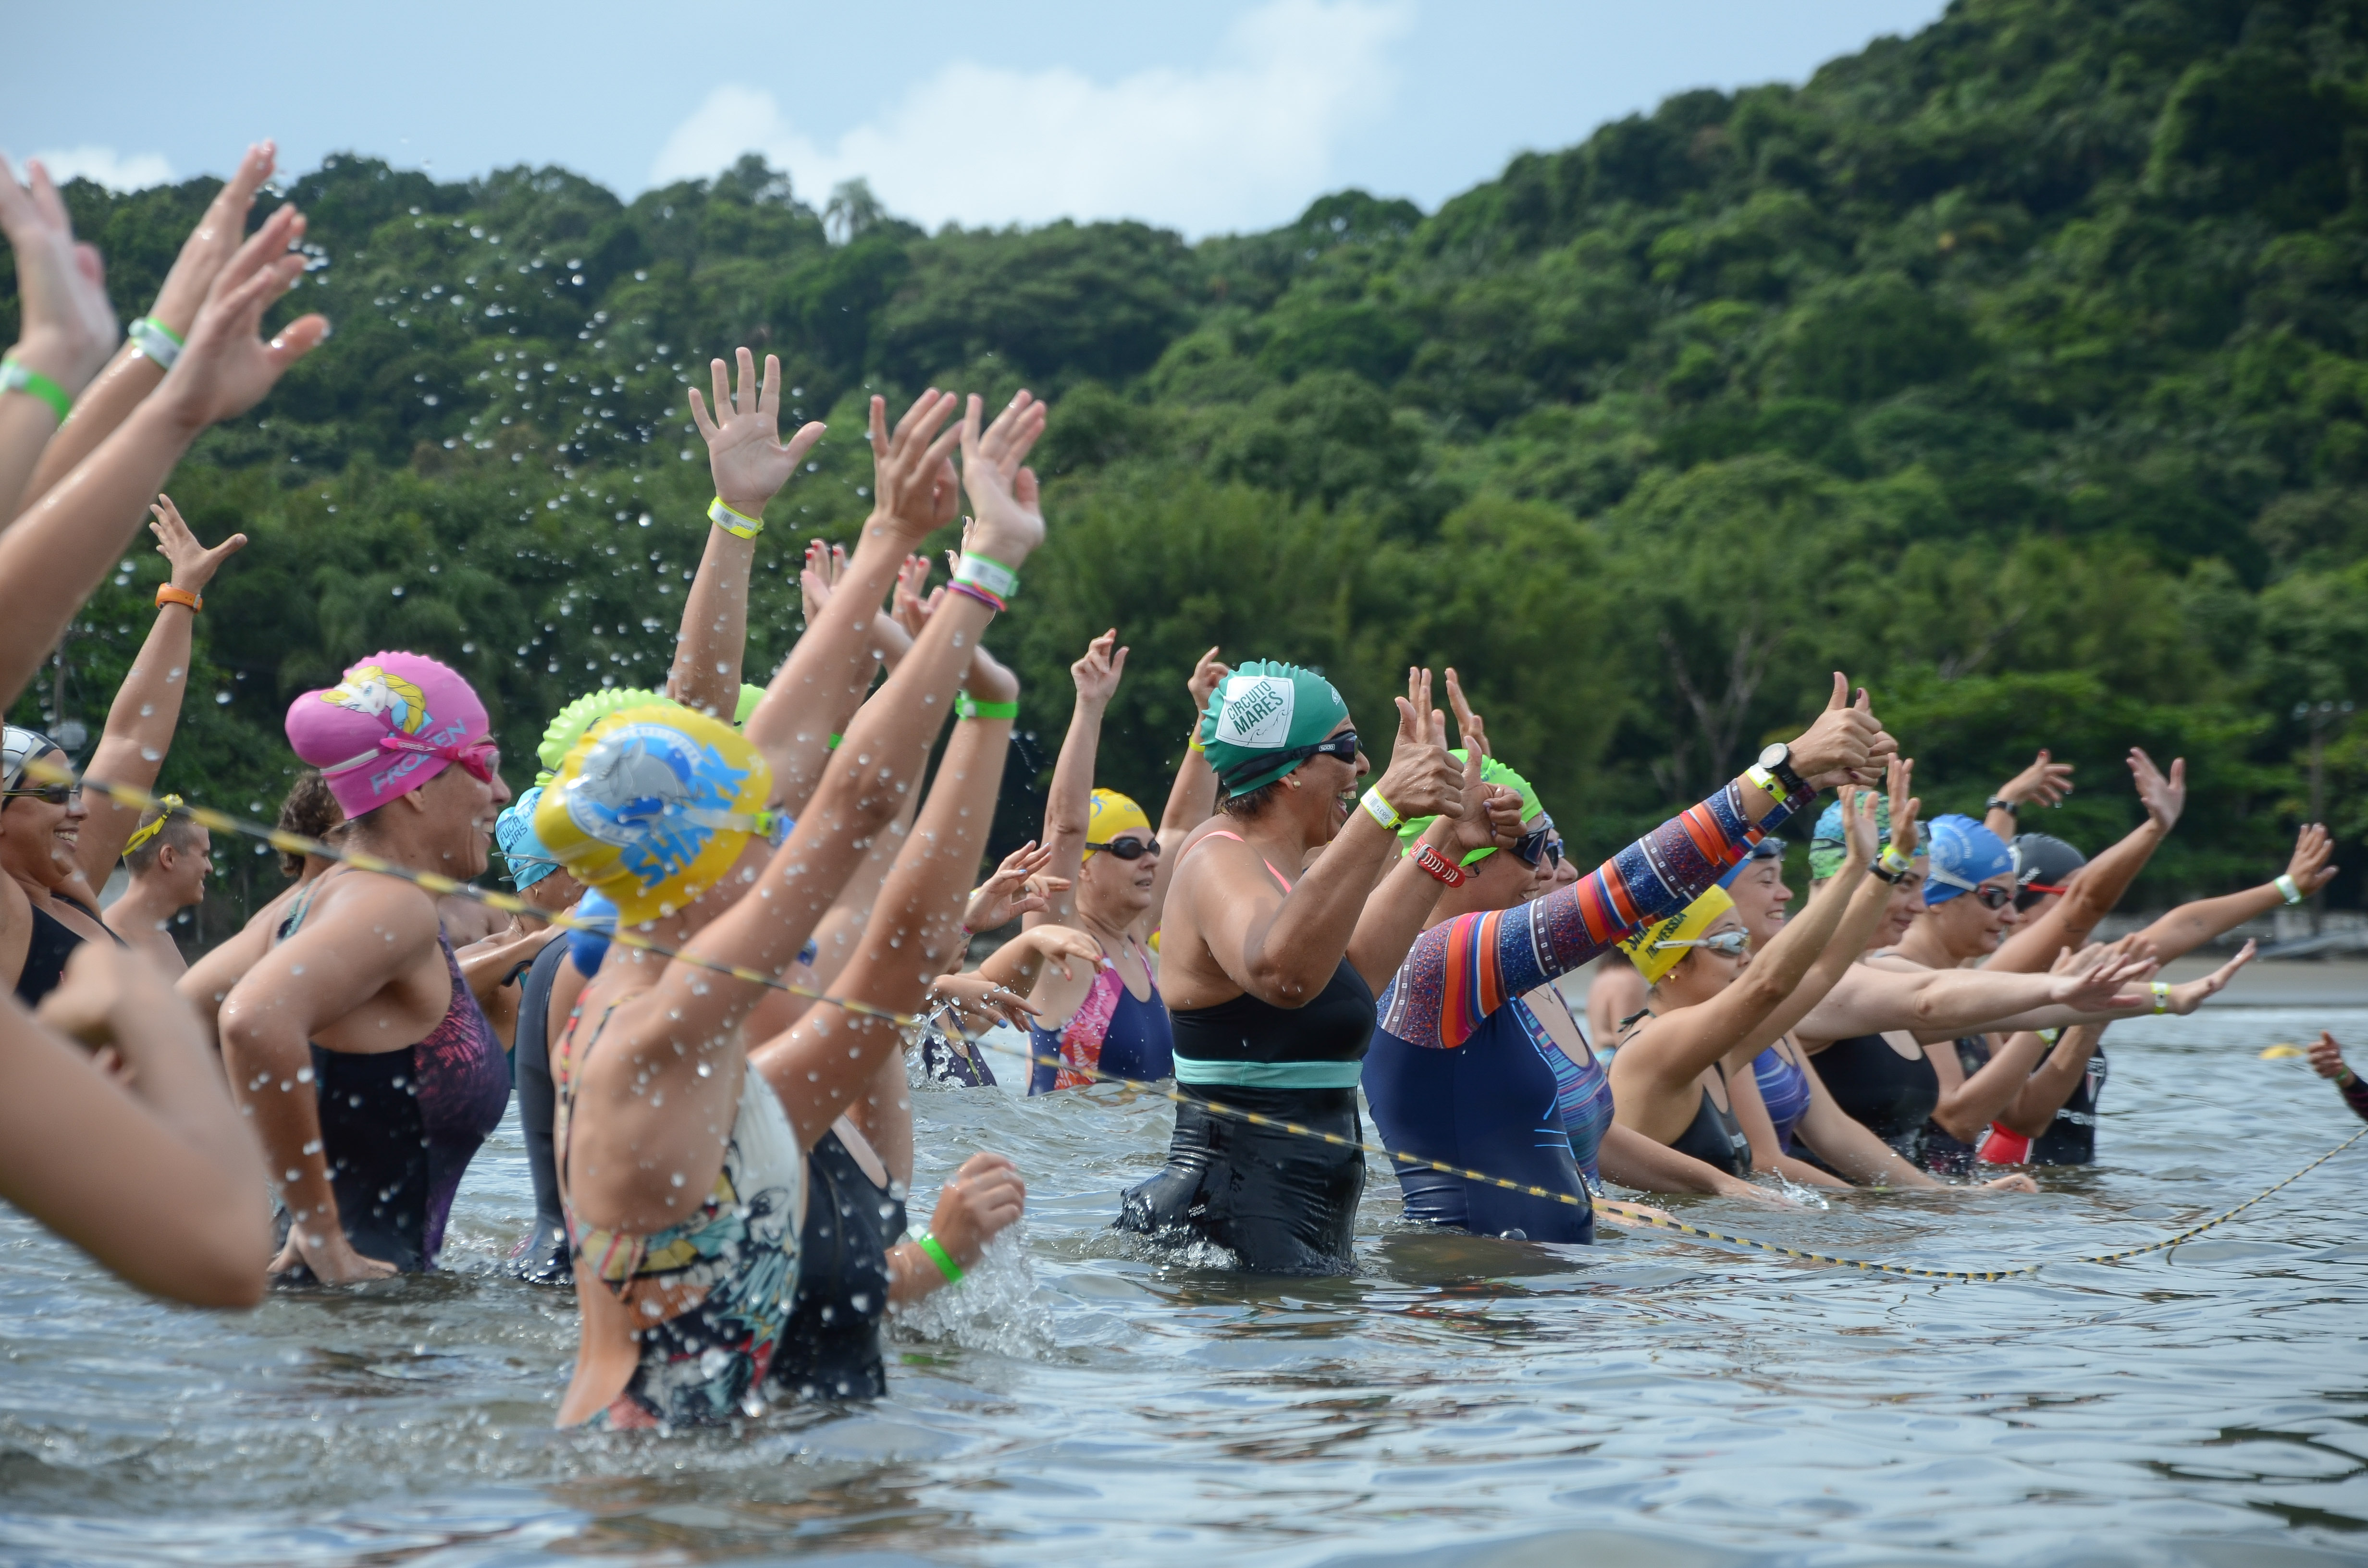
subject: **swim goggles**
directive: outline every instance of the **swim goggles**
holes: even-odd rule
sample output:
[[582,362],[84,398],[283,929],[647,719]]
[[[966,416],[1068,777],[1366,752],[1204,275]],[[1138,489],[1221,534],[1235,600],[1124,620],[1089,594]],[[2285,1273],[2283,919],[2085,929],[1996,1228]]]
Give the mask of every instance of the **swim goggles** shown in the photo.
[[1535,827],[1527,832],[1511,848],[1512,855],[1534,869],[1543,861],[1551,867],[1558,867],[1563,857],[1564,844],[1550,817],[1542,813]]
[[381,750],[403,751],[432,756],[461,766],[480,782],[492,783],[498,770],[500,756],[499,746],[490,739],[483,737],[468,743],[439,744],[421,742],[413,737],[398,733],[389,733],[379,738],[378,745]]
[[1089,852],[1106,852],[1121,860],[1133,861],[1148,855],[1156,856],[1161,853],[1161,846],[1156,837],[1146,840],[1138,838],[1123,837],[1106,843],[1097,844],[1089,841],[1085,847]]
[[[1294,765],[1315,756],[1330,756],[1354,767],[1360,747],[1358,733],[1353,729],[1341,732],[1320,742],[1275,753],[1256,753],[1246,758],[1234,768],[1234,778],[1250,777],[1280,765]],[[1220,781],[1232,789],[1232,779],[1220,775]]]
[[28,797],[40,799],[44,803],[55,806],[64,806],[82,792],[84,785],[78,780],[71,783],[62,782],[47,784],[37,788],[11,790],[0,792],[0,799]]
[[1751,940],[1748,931],[1735,930],[1702,937],[1656,941],[1652,946],[1656,949],[1687,949],[1698,948],[1730,956],[1739,955],[1748,950]]
[[1931,867],[1927,874],[1930,881],[1955,888],[1977,899],[1985,908],[1994,911],[2003,908],[2017,896],[2017,890],[1968,882],[1957,876]]

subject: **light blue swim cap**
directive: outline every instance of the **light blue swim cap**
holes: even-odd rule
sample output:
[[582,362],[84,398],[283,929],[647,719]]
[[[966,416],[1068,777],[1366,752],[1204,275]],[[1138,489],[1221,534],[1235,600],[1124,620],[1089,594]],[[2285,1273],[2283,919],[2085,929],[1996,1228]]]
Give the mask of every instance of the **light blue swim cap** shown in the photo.
[[495,817],[495,837],[507,866],[512,885],[521,892],[558,869],[558,862],[534,834],[532,824],[534,811],[542,795],[543,786],[532,786]]
[[1951,813],[1936,818],[1926,829],[1930,858],[1923,895],[1927,907],[1933,907],[1972,891],[1986,881],[2001,876],[2010,876],[2014,870],[2012,856],[2005,844],[1983,824],[1964,814]]

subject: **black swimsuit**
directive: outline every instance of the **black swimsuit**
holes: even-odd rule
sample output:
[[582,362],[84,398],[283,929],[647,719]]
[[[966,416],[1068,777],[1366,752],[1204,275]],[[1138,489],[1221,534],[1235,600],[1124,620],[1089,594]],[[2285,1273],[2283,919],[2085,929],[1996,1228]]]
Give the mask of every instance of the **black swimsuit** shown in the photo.
[[521,1131],[527,1150],[536,1205],[534,1232],[511,1256],[510,1270],[515,1277],[535,1283],[556,1284],[574,1282],[565,1223],[555,1171],[553,1120],[556,1097],[548,1061],[548,1017],[552,994],[560,965],[566,960],[569,944],[563,937],[547,943],[526,968],[512,1057]]
[[796,1295],[769,1375],[775,1391],[796,1399],[875,1399],[887,1392],[880,1331],[892,1280],[885,1254],[905,1233],[906,1205],[894,1188],[875,1185],[833,1130],[821,1136],[808,1158],[808,1186]]
[[[1377,1017],[1375,997],[1364,979],[1344,956],[1324,990],[1301,1008],[1282,1008],[1246,994],[1205,1008],[1170,1011],[1178,1102],[1167,1166],[1124,1195],[1118,1226],[1144,1234],[1202,1238],[1232,1252],[1248,1272],[1338,1275],[1353,1267],[1353,1228],[1365,1175],[1356,1087]],[[1202,1108],[1211,1100],[1344,1139],[1346,1144],[1323,1142]],[[1288,894],[1292,883],[1269,861],[1268,868]]]
[[[1736,1177],[1749,1177],[1753,1169],[1750,1143],[1731,1110],[1721,1110],[1704,1086],[1695,1118],[1683,1132],[1668,1146]],[[1724,1086],[1726,1081],[1723,1064],[1713,1063]]]
[[1941,1097],[1938,1074],[1920,1049],[1913,1060],[1901,1056],[1881,1034],[1871,1034],[1837,1040],[1814,1058],[1816,1071],[1841,1110],[1870,1130],[1910,1163],[1920,1166],[1931,1113]]
[[[30,908],[32,919],[25,961],[15,988],[18,999],[28,1008],[35,1006],[60,983],[65,965],[74,950],[88,939],[34,903]],[[95,913],[76,903],[77,911],[89,915],[120,947],[127,945]]]

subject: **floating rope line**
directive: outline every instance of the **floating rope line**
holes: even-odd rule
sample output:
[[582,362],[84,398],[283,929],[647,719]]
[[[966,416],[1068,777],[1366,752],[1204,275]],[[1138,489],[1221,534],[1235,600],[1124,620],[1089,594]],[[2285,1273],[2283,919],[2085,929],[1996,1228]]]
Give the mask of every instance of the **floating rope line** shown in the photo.
[[54,783],[78,784],[85,791],[98,793],[120,805],[142,811],[168,809],[214,831],[256,838],[283,852],[320,858],[360,870],[407,881],[435,895],[461,897],[504,913],[533,918],[561,929],[596,934],[617,945],[651,953],[751,983],[831,1005],[850,1013],[882,1018],[906,1028],[921,1023],[920,1016],[894,1011],[853,999],[835,996],[758,971],[664,946],[629,931],[607,927],[529,904],[516,895],[478,888],[438,873],[417,871],[359,850],[341,849],[326,843],[199,805],[166,801],[143,790],[94,778],[76,778],[70,769],[44,759],[28,763],[23,776]]
[[[1988,1270],[1953,1270],[1840,1256],[1693,1225],[1638,1206],[1569,1194],[1408,1153],[1209,1099],[1193,1099],[1162,1082],[1124,1077],[1035,1051],[964,1038],[966,1044],[1074,1072],[1247,1123],[1383,1158],[1395,1165],[1426,1169],[1544,1200],[1591,1208],[1597,1215],[1619,1224],[1660,1230],[1800,1261],[1889,1276],[1947,1282],[1985,1282],[2030,1276],[2049,1266],[2113,1263],[2169,1250],[2237,1218],[2368,1137],[2368,1126],[2271,1187],[2219,1215],[2157,1242],[2115,1251]],[[76,779],[69,768],[44,759],[28,763],[24,775],[49,782],[74,784],[139,811],[171,809],[212,830],[254,838],[285,852],[315,857],[409,882],[433,894],[462,897],[504,913],[538,919],[561,929],[593,933],[613,943],[894,1023],[908,1030],[930,1028],[955,1009],[946,1003],[924,1017],[829,994],[757,971],[663,946],[647,938],[538,908],[511,894],[480,889],[438,873],[423,872],[203,806],[166,802],[143,789],[96,779]]]
[[[1447,1174],[1497,1188],[1572,1206],[1589,1205],[1598,1216],[1623,1225],[1661,1230],[1796,1260],[1890,1276],[1949,1282],[1987,1282],[2033,1275],[2047,1267],[2118,1262],[2171,1249],[2231,1221],[2367,1138],[2367,1126],[2297,1171],[2232,1209],[2165,1239],[2130,1248],[1995,1269],[1955,1270],[1840,1256],[1693,1225],[1635,1205],[1568,1194],[1411,1154],[1209,1099],[1189,1099],[1190,1103],[1208,1112],[1381,1157],[1396,1165]],[[1040,1064],[1050,1064],[1184,1104],[1190,1097],[1164,1083],[1125,1077],[1073,1063],[1061,1057],[978,1040],[969,1043]],[[950,1005],[931,1016],[932,1024],[951,1008]]]

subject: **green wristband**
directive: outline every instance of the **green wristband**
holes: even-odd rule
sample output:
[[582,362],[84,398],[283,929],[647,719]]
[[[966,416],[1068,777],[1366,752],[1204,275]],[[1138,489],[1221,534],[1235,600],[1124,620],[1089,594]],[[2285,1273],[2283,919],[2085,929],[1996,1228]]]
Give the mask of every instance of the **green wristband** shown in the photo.
[[964,1272],[941,1244],[928,1230],[912,1233],[910,1237],[933,1261],[949,1284],[960,1283]]
[[73,398],[58,382],[11,358],[0,359],[0,392],[23,392],[49,404],[61,425],[69,417]]
[[955,710],[957,719],[1015,720],[1019,714],[1019,702],[978,702],[965,691],[957,691]]

